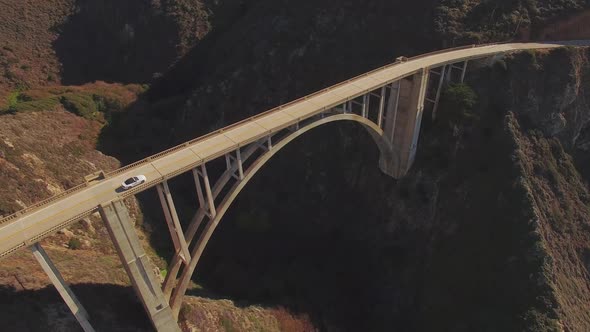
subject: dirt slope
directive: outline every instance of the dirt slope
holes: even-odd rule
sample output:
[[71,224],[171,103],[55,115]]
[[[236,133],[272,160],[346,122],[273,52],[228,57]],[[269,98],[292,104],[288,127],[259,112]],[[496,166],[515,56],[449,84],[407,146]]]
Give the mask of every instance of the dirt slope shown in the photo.
[[[249,330],[253,327],[270,330],[393,330],[559,330],[561,325],[572,331],[588,331],[588,177],[588,107],[584,103],[588,83],[586,54],[575,53],[546,58],[525,58],[487,72],[488,88],[476,87],[485,121],[459,124],[461,135],[455,136],[451,125],[423,137],[418,162],[408,178],[396,182],[377,171],[376,150],[367,135],[351,126],[331,126],[308,136],[284,151],[248,189],[226,217],[204,257],[196,279],[208,287],[208,292],[195,287],[182,312],[184,330]],[[207,5],[191,0],[139,2],[103,1],[1,1],[0,21],[4,77],[0,81],[7,102],[0,123],[0,184],[0,213],[4,214],[80,182],[83,176],[95,170],[117,168],[118,161],[95,150],[98,144],[124,163],[391,61],[397,55],[410,55],[461,41],[493,40],[510,36],[519,28],[582,7],[581,1],[549,1],[506,2],[494,11],[492,2],[464,1],[313,1],[228,1]],[[101,327],[134,331],[149,328],[110,247],[104,244],[104,231],[96,218],[75,226],[44,242]],[[2,312],[15,317],[28,310],[38,319],[26,322],[10,319],[13,331],[74,328],[75,324],[56,295],[25,251],[7,261],[0,277],[4,286]],[[54,82],[80,83],[94,80],[147,81],[165,71],[148,96],[129,108],[130,117],[107,118],[101,94],[86,87],[58,87],[56,94],[36,85]],[[160,276],[170,245],[152,195],[132,209]],[[173,187],[180,203],[191,200],[180,179]],[[157,242],[166,243],[157,254],[150,248]],[[135,314],[125,320],[121,308],[127,308]],[[181,61],[169,72],[168,66],[185,53]],[[306,162],[294,166],[292,160],[303,156]],[[110,303],[108,298],[120,299],[121,307]],[[450,21],[441,6],[450,7]],[[551,8],[536,14],[533,8]],[[122,88],[111,86],[108,95]]]
[[0,96],[8,90],[21,89],[48,84],[81,84],[100,80],[137,83],[150,81],[154,74],[163,71],[207,34],[210,29],[207,10],[200,0],[124,1],[50,0],[1,0],[0,5],[0,89]]

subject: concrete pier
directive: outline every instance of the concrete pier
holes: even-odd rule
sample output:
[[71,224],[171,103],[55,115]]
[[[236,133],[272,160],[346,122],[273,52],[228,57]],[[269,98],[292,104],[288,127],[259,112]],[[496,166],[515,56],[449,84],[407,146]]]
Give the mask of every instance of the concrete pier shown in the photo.
[[30,247],[34,256],[39,263],[70,310],[85,332],[95,332],[89,321],[89,315],[65,281],[45,251],[38,242]]
[[404,176],[411,166],[415,158],[423,111],[429,72],[427,68],[413,75],[398,81],[397,87],[392,87],[392,90],[385,115],[384,138],[390,142],[392,149],[391,155],[387,156],[381,156],[380,163],[380,167],[383,172],[395,178],[400,178]]
[[180,332],[180,329],[165,297],[152,271],[152,267],[141,245],[129,216],[128,210],[122,201],[113,201],[100,206],[99,211],[106,226],[118,254],[138,296],[150,318],[156,330],[160,332]]

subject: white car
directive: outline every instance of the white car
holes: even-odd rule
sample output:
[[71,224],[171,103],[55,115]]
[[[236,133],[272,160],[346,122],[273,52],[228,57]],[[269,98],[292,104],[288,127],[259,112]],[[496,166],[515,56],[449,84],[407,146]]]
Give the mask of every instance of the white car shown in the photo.
[[125,190],[132,188],[145,182],[146,182],[146,177],[143,175],[138,175],[125,180],[122,184],[122,188]]

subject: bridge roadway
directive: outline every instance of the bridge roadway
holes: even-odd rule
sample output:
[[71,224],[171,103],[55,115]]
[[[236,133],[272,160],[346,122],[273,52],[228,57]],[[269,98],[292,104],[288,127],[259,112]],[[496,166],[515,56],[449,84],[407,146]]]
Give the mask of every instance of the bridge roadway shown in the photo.
[[[301,121],[386,85],[419,72],[425,68],[433,68],[462,61],[486,57],[496,54],[519,50],[550,48],[564,46],[560,41],[553,43],[513,43],[461,48],[436,52],[388,65],[253,117],[188,142],[107,174],[105,179],[89,184],[82,185],[0,220],[0,257],[4,257],[18,249],[32,245],[44,237],[52,234],[72,223],[96,212],[99,205],[114,200],[130,196],[154,186],[166,178],[170,178],[262,138],[296,124]],[[140,173],[147,177],[147,183],[128,191],[120,192],[120,185],[123,180]]]

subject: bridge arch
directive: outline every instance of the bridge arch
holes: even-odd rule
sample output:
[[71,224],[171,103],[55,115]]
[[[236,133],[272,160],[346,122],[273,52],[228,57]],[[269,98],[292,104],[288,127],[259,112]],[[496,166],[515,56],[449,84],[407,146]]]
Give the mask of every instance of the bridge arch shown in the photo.
[[[304,133],[325,123],[343,120],[355,121],[364,126],[377,143],[381,153],[379,167],[385,173],[395,178],[404,177],[415,159],[425,101],[433,105],[431,114],[434,119],[443,85],[453,78],[452,71],[461,70],[460,81],[464,80],[468,61],[521,50],[550,49],[565,46],[588,46],[588,41],[560,42],[544,43],[514,43],[466,46],[431,53],[411,58],[399,57],[395,62],[213,132],[108,173],[98,172],[86,177],[84,183],[8,216],[0,218],[0,259],[29,246],[58,289],[66,289],[65,284],[38,243],[42,239],[85,217],[99,211],[137,294],[157,331],[180,331],[169,307],[173,305],[177,316],[187,286],[208,240],[226,211],[246,184],[269,159],[284,146]],[[167,223],[176,249],[162,290],[148,271],[150,266],[133,227],[123,199],[155,186],[157,187]],[[200,206],[184,234],[168,186],[167,180],[188,171],[193,171]],[[211,189],[205,163],[226,155],[227,169]],[[137,174],[145,174],[150,181],[125,192],[118,191],[121,181]],[[65,290],[62,294],[74,314],[83,312],[71,292]],[[369,120],[373,98],[379,98],[377,125]],[[214,201],[223,192],[225,196],[221,202],[218,216]],[[205,203],[199,177],[203,179],[207,196]],[[259,150],[268,138],[268,148],[261,154]],[[354,115],[353,107],[360,110],[362,116]],[[271,138],[276,138],[276,146],[271,148]],[[82,314],[76,317],[81,321],[88,319]],[[254,163],[242,164],[251,157]],[[201,227],[197,244],[194,239]],[[182,267],[181,278],[176,279]],[[235,177],[236,182],[228,183]]]
[[[170,297],[170,305],[175,315],[178,316],[184,296],[197,265],[211,237],[224,215],[237,197],[249,182],[273,156],[294,140],[311,130],[326,124],[339,121],[351,121],[359,123],[366,129],[377,145],[380,151],[380,165],[390,162],[396,158],[389,143],[383,136],[383,130],[371,120],[355,114],[336,114],[319,119],[304,126],[284,137],[250,164],[244,171],[243,178],[234,183],[217,207],[215,216],[210,218],[199,236],[190,254],[191,259],[181,272],[180,277],[176,280],[182,262],[178,254],[175,255],[170,265],[169,271],[163,286],[165,295]],[[204,207],[200,207],[187,230],[189,245],[205,215]],[[218,182],[223,181],[229,174],[224,174]],[[228,169],[227,173],[235,170]],[[218,192],[222,191],[216,188]]]

